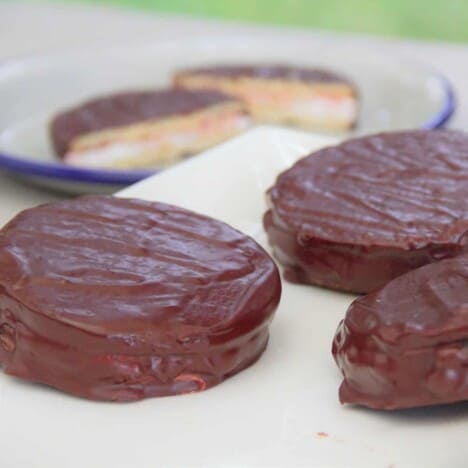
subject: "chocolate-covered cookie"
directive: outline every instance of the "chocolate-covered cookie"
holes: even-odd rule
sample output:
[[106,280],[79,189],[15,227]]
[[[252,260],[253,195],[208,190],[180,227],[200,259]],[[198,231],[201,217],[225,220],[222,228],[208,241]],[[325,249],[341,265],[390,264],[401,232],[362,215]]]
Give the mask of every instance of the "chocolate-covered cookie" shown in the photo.
[[320,150],[300,160],[290,169],[282,173],[268,193],[269,209],[264,217],[264,225],[276,256],[283,265],[286,279],[341,290],[362,293],[378,288],[400,275],[423,265],[468,252],[468,134],[456,131],[425,131],[421,130],[386,133],[350,140],[338,145]]
[[281,287],[277,269],[273,261],[255,241],[221,222],[183,209],[164,204],[102,196],[81,198],[38,207],[20,213],[0,231],[0,362],[5,372],[31,381],[43,383],[75,395],[98,400],[131,400],[203,390],[217,384],[255,362],[267,346],[268,327],[279,300]]
[[157,91],[146,91],[119,93],[94,99],[58,114],[51,122],[51,137],[56,151],[67,163],[78,166],[112,168],[129,168],[163,166],[178,160],[182,157],[202,150],[223,141],[247,128],[249,121],[242,104],[234,98],[215,91],[192,91],[180,89],[169,89]]
[[380,409],[405,408],[468,400],[468,256],[464,255],[422,267],[397,278],[379,290],[354,301],[338,329],[333,346],[333,353],[345,379],[340,388],[340,399],[342,403],[352,403]]
[[218,65],[182,70],[175,74],[174,85],[188,89],[214,89],[237,97],[242,100],[255,120],[260,123],[270,123],[289,124],[311,129],[339,131],[351,128],[356,122],[358,110],[358,101],[356,88],[348,79],[332,71],[320,69],[277,64],[261,65]]

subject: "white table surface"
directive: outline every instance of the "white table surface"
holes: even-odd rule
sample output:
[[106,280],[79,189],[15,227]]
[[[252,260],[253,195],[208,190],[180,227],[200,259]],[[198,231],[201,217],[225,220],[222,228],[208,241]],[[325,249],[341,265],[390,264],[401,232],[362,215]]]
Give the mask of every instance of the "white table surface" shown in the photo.
[[[96,44],[150,41],[175,37],[222,33],[239,34],[255,34],[266,30],[296,36],[306,36],[312,40],[345,40],[350,43],[381,48],[383,54],[404,55],[427,63],[440,70],[452,83],[456,92],[458,109],[449,126],[460,128],[468,127],[468,47],[464,45],[378,38],[366,36],[349,35],[300,29],[263,27],[249,24],[208,20],[97,7],[0,0],[0,60],[20,55],[50,50],[59,50]],[[0,173],[0,226],[22,209],[63,197],[62,195],[40,190],[16,181],[5,174]]]

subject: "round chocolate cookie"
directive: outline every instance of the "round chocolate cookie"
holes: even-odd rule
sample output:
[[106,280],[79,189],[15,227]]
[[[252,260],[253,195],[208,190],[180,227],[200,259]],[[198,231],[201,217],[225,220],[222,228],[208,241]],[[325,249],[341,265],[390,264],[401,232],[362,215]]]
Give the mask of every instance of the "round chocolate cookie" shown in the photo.
[[404,408],[468,400],[468,254],[425,266],[410,272],[394,280],[379,290],[357,299],[350,307],[336,334],[333,346],[333,354],[345,377],[340,389],[340,399],[342,403],[352,403],[380,409]]
[[386,133],[350,140],[336,146],[323,149],[304,158],[279,176],[275,184],[268,192],[269,208],[264,217],[264,226],[276,256],[283,265],[287,280],[358,293],[364,293],[380,287],[401,274],[429,263],[468,252],[468,134],[455,131],[421,131]]
[[220,382],[255,362],[267,346],[269,324],[279,301],[281,289],[278,271],[273,261],[255,241],[221,222],[174,206],[131,199],[93,196],[42,206],[22,212],[0,231],[0,363],[6,373],[54,387],[89,399],[122,401],[203,390]]

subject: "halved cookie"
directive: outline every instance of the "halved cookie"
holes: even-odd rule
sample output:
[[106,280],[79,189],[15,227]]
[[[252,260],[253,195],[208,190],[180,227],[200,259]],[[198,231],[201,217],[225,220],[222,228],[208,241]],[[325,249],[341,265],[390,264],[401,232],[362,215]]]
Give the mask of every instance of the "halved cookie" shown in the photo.
[[237,99],[215,91],[170,90],[120,93],[95,99],[57,115],[51,123],[51,136],[57,153],[69,164],[77,166],[101,168],[138,168],[167,166],[186,156],[200,151],[217,144],[239,133],[248,127],[249,121],[243,106]]
[[320,69],[278,65],[225,65],[183,70],[177,73],[174,78],[174,85],[188,89],[211,89],[235,96],[244,102],[253,118],[260,123],[290,124],[308,129],[338,131],[347,130],[354,126],[358,113],[358,100],[356,88],[349,80],[333,72]]

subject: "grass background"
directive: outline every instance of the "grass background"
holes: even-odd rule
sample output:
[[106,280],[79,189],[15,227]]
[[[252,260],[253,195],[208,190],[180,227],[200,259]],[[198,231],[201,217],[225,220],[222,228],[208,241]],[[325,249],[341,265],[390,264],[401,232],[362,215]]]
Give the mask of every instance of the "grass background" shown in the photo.
[[154,11],[200,15],[217,18],[244,20],[262,23],[292,25],[342,31],[346,31],[405,37],[468,42],[468,0],[254,0],[59,0],[104,5],[109,5]]

